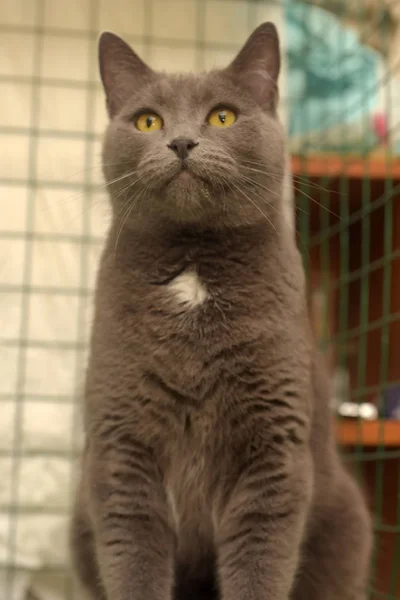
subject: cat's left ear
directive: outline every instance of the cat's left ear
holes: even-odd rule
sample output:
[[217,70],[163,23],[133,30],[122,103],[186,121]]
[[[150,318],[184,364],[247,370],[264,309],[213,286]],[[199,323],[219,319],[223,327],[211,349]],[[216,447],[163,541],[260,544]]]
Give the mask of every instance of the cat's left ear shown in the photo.
[[239,82],[251,92],[258,104],[265,108],[275,109],[277,104],[278,94],[277,82],[280,70],[280,51],[278,34],[275,26],[271,23],[265,23],[256,28],[231,64],[228,66],[227,71],[233,75]]
[[110,118],[115,116],[136,89],[155,76],[155,72],[143,62],[135,52],[131,49],[129,45],[116,35],[109,32],[103,32],[99,39],[99,61],[100,73],[103,85],[106,95],[107,107]]

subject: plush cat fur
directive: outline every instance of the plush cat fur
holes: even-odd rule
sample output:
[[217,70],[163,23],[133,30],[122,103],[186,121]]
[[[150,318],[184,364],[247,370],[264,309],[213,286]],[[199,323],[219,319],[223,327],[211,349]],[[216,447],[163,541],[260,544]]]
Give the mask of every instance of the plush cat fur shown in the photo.
[[[307,316],[304,274],[291,229],[281,210],[285,143],[276,112],[279,45],[275,26],[265,23],[254,32],[233,62],[226,69],[198,75],[170,75],[152,72],[122,40],[107,32],[100,39],[100,65],[110,119],[104,143],[104,171],[110,193],[113,217],[99,272],[85,403],[86,446],[72,529],[72,546],[76,571],[93,600],[165,600],[176,599],[273,600],[364,600],[371,543],[370,519],[357,486],[342,467],[335,449],[329,409],[328,379],[315,349]],[[215,107],[232,109],[237,119],[230,127],[211,126],[207,117]],[[162,128],[145,133],[136,129],[137,118],[144,112],[156,113],[162,120]]]

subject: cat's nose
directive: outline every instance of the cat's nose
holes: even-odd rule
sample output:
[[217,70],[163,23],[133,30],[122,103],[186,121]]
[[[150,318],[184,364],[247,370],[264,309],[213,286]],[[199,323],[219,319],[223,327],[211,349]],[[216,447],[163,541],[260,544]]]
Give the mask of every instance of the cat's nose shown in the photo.
[[175,153],[181,160],[185,160],[189,154],[192,149],[198,145],[198,143],[191,139],[180,137],[174,139],[168,144],[168,148],[175,152]]

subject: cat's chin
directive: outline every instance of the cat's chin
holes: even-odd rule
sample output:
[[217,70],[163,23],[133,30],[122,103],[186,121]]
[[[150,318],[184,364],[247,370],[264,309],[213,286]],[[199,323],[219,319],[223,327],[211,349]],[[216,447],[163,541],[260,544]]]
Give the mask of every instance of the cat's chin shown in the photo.
[[163,190],[164,201],[166,204],[165,208],[170,212],[176,212],[177,218],[197,215],[207,208],[209,209],[212,198],[210,185],[203,179],[202,179],[189,170],[182,170],[170,180]]

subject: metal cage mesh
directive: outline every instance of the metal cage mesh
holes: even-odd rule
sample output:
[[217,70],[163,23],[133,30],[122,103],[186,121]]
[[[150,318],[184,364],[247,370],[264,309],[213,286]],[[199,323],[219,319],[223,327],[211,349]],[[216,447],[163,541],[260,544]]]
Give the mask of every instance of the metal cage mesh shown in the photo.
[[[67,565],[66,520],[72,497],[76,459],[80,446],[79,401],[91,316],[94,275],[108,217],[101,212],[106,200],[100,170],[99,148],[105,120],[101,87],[97,75],[96,47],[99,30],[108,28],[123,36],[151,65],[173,69],[202,69],[228,61],[255,25],[279,13],[280,27],[285,27],[285,3],[245,0],[74,0],[5,0],[0,7],[0,101],[0,186],[3,211],[0,226],[0,349],[4,375],[1,387],[0,471],[0,599],[20,600],[25,585],[39,598],[77,599]],[[355,466],[370,496],[378,537],[371,576],[370,599],[400,599],[400,423],[385,413],[388,393],[400,384],[400,365],[395,346],[400,340],[400,264],[400,171],[388,139],[371,141],[366,122],[362,147],[349,157],[345,126],[341,134],[341,147],[327,153],[318,151],[318,140],[305,138],[296,147],[292,162],[297,234],[310,284],[310,307],[316,330],[330,365],[348,372],[348,401],[379,404],[379,419],[368,423],[360,419],[339,421],[338,434],[346,456]],[[358,19],[361,38],[384,48],[392,2],[371,13],[373,2],[321,2],[323,10],[348,11],[349,18]],[[389,62],[378,83],[388,115],[393,110],[389,84],[397,72],[397,65]],[[289,75],[293,62],[300,66],[306,57],[286,54]],[[357,81],[367,103],[371,91],[368,82]],[[306,52],[311,56],[314,50],[311,36]],[[343,102],[343,118],[352,109]],[[303,121],[314,118],[304,108]],[[283,102],[290,107],[290,99],[283,95]],[[303,2],[303,9],[317,2]],[[321,126],[328,116],[321,112]]]

